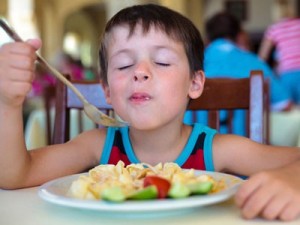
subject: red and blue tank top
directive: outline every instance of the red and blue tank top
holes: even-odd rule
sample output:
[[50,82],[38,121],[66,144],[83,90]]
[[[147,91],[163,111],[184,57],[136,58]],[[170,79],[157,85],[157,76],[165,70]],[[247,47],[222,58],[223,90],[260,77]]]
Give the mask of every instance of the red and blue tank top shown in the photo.
[[[213,157],[212,150],[212,146],[213,138],[217,131],[201,124],[197,123],[193,125],[193,128],[189,138],[184,148],[181,153],[175,161],[180,167],[188,169],[192,168],[200,170],[214,171]],[[115,127],[108,127],[107,134],[102,154],[100,161],[100,164],[117,164],[118,161],[121,160],[127,165],[133,163],[140,163],[133,150],[130,142],[129,133],[129,127],[123,127],[119,128]]]

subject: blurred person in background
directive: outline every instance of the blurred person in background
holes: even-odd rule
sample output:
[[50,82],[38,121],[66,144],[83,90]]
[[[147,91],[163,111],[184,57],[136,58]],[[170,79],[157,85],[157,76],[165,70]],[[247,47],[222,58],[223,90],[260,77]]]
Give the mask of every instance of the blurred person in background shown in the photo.
[[[226,77],[233,78],[244,78],[249,76],[251,70],[262,70],[265,78],[269,79],[270,87],[270,99],[271,103],[270,108],[274,111],[280,111],[289,110],[292,105],[290,94],[273,73],[272,69],[256,55],[248,50],[249,48],[249,40],[246,32],[242,28],[239,20],[232,15],[226,12],[220,12],[208,19],[205,26],[207,39],[208,42],[205,50],[204,67],[204,72],[208,78]],[[233,118],[233,133],[244,136],[246,135],[246,131],[245,124],[241,123],[241,121],[245,121],[245,114],[244,110],[235,110]],[[207,123],[206,114],[207,113],[198,111],[197,114],[197,122]],[[192,116],[189,111],[185,116],[185,122],[190,123]],[[227,114],[224,110],[220,116],[222,121],[227,119]],[[220,130],[221,133],[228,133],[227,127],[221,125]]]
[[62,73],[66,75],[66,74],[70,75],[72,81],[73,80],[84,80],[85,75],[84,74],[84,68],[80,59],[75,59],[70,55],[66,53],[62,52],[59,52],[55,57],[53,61],[53,64],[54,62],[56,68]]
[[289,1],[281,0],[277,1],[280,11],[280,17],[281,19],[277,22],[269,26],[265,32],[259,51],[259,56],[264,60],[268,60],[273,49],[275,46],[277,64],[276,71],[282,82],[285,87],[291,91],[291,95],[293,102],[300,106],[300,18],[295,17]]
[[97,80],[99,79],[97,69],[92,66],[88,67],[84,66],[84,65],[80,59],[74,57],[69,54],[63,52],[59,52],[53,59],[53,63],[55,66],[61,73],[70,75],[72,81],[73,80]]

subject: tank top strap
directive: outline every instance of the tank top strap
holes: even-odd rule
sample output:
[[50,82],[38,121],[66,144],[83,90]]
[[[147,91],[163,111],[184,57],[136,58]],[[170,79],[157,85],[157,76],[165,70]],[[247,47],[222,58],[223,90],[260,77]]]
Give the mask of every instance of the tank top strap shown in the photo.
[[[214,167],[212,150],[212,146],[213,138],[217,131],[204,125],[196,122],[193,126],[193,129],[189,138],[186,145],[181,153],[175,161],[179,166],[192,168],[203,169],[211,171],[214,171]],[[202,154],[197,154],[200,150]]]
[[108,127],[107,130],[105,142],[103,147],[102,154],[100,160],[100,164],[106,164],[108,163],[112,148],[115,138],[115,134],[118,129],[119,128],[113,127]]
[[129,127],[108,127],[107,130],[107,134],[102,153],[100,161],[100,164],[108,164],[112,159],[113,161],[112,156],[114,158],[115,154],[111,154],[117,152],[111,152],[114,150],[112,149],[117,150],[119,156],[121,155],[129,163],[139,163],[139,161],[135,155],[130,142],[128,131]]

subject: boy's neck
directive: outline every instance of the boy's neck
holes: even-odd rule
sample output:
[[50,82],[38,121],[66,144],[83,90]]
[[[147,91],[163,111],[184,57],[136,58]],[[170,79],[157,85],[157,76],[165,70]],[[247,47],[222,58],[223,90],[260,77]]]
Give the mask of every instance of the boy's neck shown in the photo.
[[138,159],[142,162],[148,163],[152,165],[155,165],[161,162],[171,162],[177,159],[177,158],[184,148],[192,131],[192,127],[182,124],[171,129],[169,127],[165,127],[159,130],[151,131],[144,131],[130,130],[129,135],[133,150]]

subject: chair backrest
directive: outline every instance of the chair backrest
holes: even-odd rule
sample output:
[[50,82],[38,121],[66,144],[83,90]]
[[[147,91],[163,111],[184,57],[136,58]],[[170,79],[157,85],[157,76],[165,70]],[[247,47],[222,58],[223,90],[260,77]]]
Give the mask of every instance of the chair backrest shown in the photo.
[[[237,109],[242,109],[246,111],[247,115],[247,136],[255,141],[262,143],[268,143],[268,104],[269,99],[268,94],[268,85],[264,80],[262,71],[251,71],[250,77],[241,79],[223,78],[207,78],[202,96],[200,98],[191,100],[188,109],[193,111],[204,110],[209,112],[208,125],[213,128],[219,130],[220,125],[219,110],[227,110],[230,112]],[[54,128],[52,144],[56,144],[63,143],[69,140],[70,136],[70,109],[82,109],[83,105],[73,91],[58,81],[56,91],[56,107]],[[112,107],[105,102],[104,93],[100,84],[98,81],[92,82],[73,82],[72,82],[88,100],[90,102],[100,109],[105,111],[108,115],[112,111]],[[229,113],[228,124],[229,130],[232,130],[232,113]]]
[[220,126],[220,119],[219,114],[220,110],[228,110],[228,118],[226,122],[228,127],[229,133],[232,131],[232,120],[233,110],[241,109],[246,111],[247,114],[246,119],[246,133],[248,137],[255,141],[262,143],[266,143],[268,138],[266,136],[267,132],[266,131],[268,125],[266,120],[266,116],[268,108],[265,106],[269,98],[267,97],[268,93],[266,89],[267,85],[264,80],[263,73],[264,72],[256,70],[251,72],[249,78],[236,79],[230,78],[207,78],[205,84],[203,93],[200,98],[191,100],[188,109],[193,111],[202,110],[208,111],[208,125],[213,128],[219,130]]
[[[83,111],[82,113],[83,105],[79,99],[72,90],[59,81],[56,87],[56,97],[55,118],[53,136],[51,144],[58,144],[66,142],[70,139],[70,129],[71,109],[79,110],[78,117],[77,121],[79,125],[79,133],[83,130],[82,120],[82,116],[84,113]],[[85,96],[88,101],[107,114],[109,114],[112,110],[112,106],[105,102],[105,97],[104,92],[101,85],[99,81],[71,81],[76,88]],[[95,124],[95,127],[99,126]]]
[[49,144],[51,143],[52,133],[52,126],[53,122],[51,116],[51,110],[52,108],[55,104],[56,91],[56,87],[51,85],[44,87],[43,93],[44,105],[46,117],[46,138],[47,144]]

